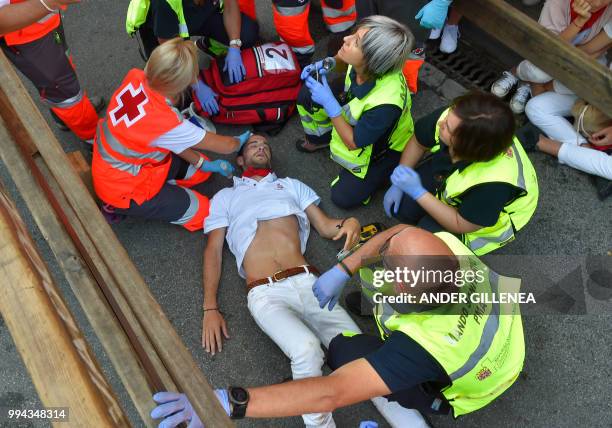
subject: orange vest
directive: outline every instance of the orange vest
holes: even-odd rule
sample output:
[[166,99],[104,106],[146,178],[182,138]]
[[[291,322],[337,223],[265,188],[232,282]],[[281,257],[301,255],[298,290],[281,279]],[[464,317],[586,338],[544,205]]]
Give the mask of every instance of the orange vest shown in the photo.
[[110,99],[105,118],[99,121],[93,148],[92,171],[94,187],[97,194],[103,201],[119,208],[128,208],[132,199],[139,204],[154,197],[166,182],[171,162],[170,150],[149,146],[154,140],[179,125],[183,119],[179,112],[168,103],[165,97],[149,88],[143,70],[132,69],[127,75],[119,88]]
[[[5,39],[7,45],[18,45],[28,43],[37,40],[46,35],[55,29],[60,25],[60,14],[49,13],[38,21],[19,30],[2,35]],[[10,0],[11,5],[12,4],[20,3],[26,0]]]

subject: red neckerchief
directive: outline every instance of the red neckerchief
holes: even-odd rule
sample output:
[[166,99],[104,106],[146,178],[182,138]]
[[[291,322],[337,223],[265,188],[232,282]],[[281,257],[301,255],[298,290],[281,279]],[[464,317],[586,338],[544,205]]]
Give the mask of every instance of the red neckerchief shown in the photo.
[[255,168],[250,166],[242,173],[242,177],[246,177],[250,178],[254,176],[258,176],[265,177],[269,174],[272,173],[272,169],[268,168]]
[[[580,31],[584,31],[592,27],[595,22],[600,18],[606,9],[606,7],[604,7],[592,14],[591,18],[587,21]],[[573,7],[574,0],[571,0],[570,5],[570,11],[571,21],[572,21],[578,16],[576,12],[574,11],[572,5]]]
[[594,144],[590,144],[590,147],[594,149],[599,151],[606,152],[612,151],[612,144],[607,145],[603,145],[599,146]]

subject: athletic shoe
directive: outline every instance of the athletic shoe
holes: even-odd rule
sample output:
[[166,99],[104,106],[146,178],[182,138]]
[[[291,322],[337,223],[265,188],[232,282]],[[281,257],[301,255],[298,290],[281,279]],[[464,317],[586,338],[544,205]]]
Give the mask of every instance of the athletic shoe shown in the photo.
[[542,0],[522,0],[523,5],[528,6],[534,6],[538,4]]
[[125,215],[116,213],[115,207],[109,204],[103,204],[100,208],[101,213],[109,224],[117,224],[124,220],[126,217]]
[[432,29],[429,36],[429,40],[436,40],[440,38],[442,32],[442,28],[438,29]]
[[[100,113],[105,107],[106,103],[103,97],[95,96],[90,97],[90,101],[95,109],[96,113]],[[70,131],[69,127],[62,121],[62,119],[57,116],[53,110],[50,111],[51,116],[58,129],[65,132]]]
[[509,104],[512,111],[516,114],[520,114],[524,112],[525,106],[527,102],[531,96],[531,91],[529,83],[521,83],[518,87],[515,93],[512,97]]
[[440,46],[440,51],[447,54],[450,54],[456,51],[458,39],[460,35],[458,25],[445,25],[443,30],[442,35]]
[[518,82],[518,78],[508,71],[504,71],[502,76],[492,84],[491,91],[493,94],[500,98],[503,98],[509,94],[512,89]]

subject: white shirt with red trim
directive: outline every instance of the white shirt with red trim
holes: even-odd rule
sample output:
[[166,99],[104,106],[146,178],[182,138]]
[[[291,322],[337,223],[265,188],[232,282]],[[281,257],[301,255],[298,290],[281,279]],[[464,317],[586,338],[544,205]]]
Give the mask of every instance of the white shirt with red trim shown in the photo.
[[298,220],[301,251],[305,252],[310,230],[310,223],[305,212],[306,208],[312,204],[319,205],[320,199],[314,190],[297,179],[289,178],[279,178],[273,173],[269,173],[266,177],[259,181],[249,178],[233,177],[234,183],[233,187],[220,190],[211,200],[209,214],[204,223],[204,234],[216,229],[227,227],[226,239],[230,250],[235,256],[239,273],[244,279],[246,276],[242,266],[244,257],[256,233],[259,221],[269,220],[294,215]]

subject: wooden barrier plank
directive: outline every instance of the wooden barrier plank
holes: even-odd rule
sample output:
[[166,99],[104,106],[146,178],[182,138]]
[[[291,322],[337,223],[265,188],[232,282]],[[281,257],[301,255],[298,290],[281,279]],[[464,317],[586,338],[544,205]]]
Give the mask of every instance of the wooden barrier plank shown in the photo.
[[94,199],[97,199],[93,186],[93,182],[91,174],[91,169],[89,165],[85,159],[80,151],[74,151],[76,152],[67,153],[68,160],[75,171],[79,176],[87,188],[89,192]]
[[22,122],[26,135],[21,137],[30,140],[38,150],[52,174],[65,194],[67,200],[82,224],[86,225],[85,232],[97,248],[100,255],[113,276],[130,306],[178,388],[190,397],[194,408],[204,423],[209,426],[223,427],[232,425],[198,366],[152,295],[137,269],[130,260],[126,251],[100,213],[98,208],[74,170],[69,167],[66,155],[34,105],[4,55],[0,55],[0,113],[7,122],[27,118],[27,122]]
[[130,425],[100,369],[73,317],[61,297],[25,226],[16,209],[0,185],[0,274],[4,280],[0,290],[0,311],[28,370],[44,407],[68,407],[70,426],[81,427],[91,427],[91,421],[96,421],[96,426],[113,427],[126,427]]
[[468,19],[507,46],[538,66],[552,76],[561,81],[579,96],[603,111],[612,114],[612,71],[590,58],[583,52],[563,41],[516,8],[502,0],[455,0],[453,6]]
[[[32,173],[21,156],[17,147],[3,126],[5,122],[0,117],[0,157],[7,168],[35,221],[49,245],[85,314],[93,328],[141,417],[148,427],[157,426],[149,415],[152,404],[151,397],[152,389],[130,343],[79,253],[56,216],[44,193],[37,183]],[[60,194],[58,198],[61,203],[65,203]],[[43,161],[38,157],[38,162]]]

